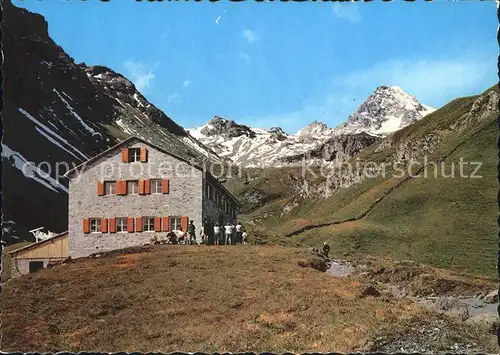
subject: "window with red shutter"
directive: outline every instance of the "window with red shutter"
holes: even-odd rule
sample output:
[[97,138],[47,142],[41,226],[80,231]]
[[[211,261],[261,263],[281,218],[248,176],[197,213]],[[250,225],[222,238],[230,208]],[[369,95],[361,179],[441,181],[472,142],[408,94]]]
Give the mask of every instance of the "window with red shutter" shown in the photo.
[[123,148],[122,151],[122,162],[124,163],[128,163],[129,161],[129,152],[128,148]]
[[90,228],[89,219],[83,219],[83,232],[86,233],[90,233]]
[[108,229],[108,220],[106,218],[102,218],[101,221],[101,232],[103,233],[107,233]]
[[[127,231],[130,232],[134,232],[134,219],[133,217],[129,217],[127,220]],[[139,226],[136,226],[136,230],[139,231]]]
[[139,179],[138,182],[138,194],[140,195],[144,195],[145,193],[145,181],[143,179]]
[[147,150],[144,146],[143,148],[140,148],[140,161],[143,162],[147,162],[148,151]]
[[110,218],[109,221],[109,232],[111,233],[115,233],[116,231],[116,219],[114,218]]
[[165,232],[169,232],[170,230],[170,224],[169,217],[163,217],[162,220],[162,231]]
[[140,148],[129,148],[129,162],[139,162],[140,160]]
[[136,220],[136,232],[142,232],[143,228],[142,217],[137,217]]
[[151,194],[151,181],[149,180],[144,180],[144,193],[147,194]]
[[89,218],[89,232],[92,233],[101,233],[101,226],[102,218]]
[[97,192],[98,196],[103,196],[104,194],[104,182],[100,181],[97,184]]
[[188,223],[189,220],[187,216],[182,216],[181,221],[181,227],[183,232],[186,232],[187,231]]
[[163,193],[163,186],[162,179],[151,179],[149,180],[150,184],[150,192],[153,194],[159,194]]
[[161,232],[161,218],[159,217],[155,217],[154,220],[154,231],[157,232]]
[[126,187],[126,181],[122,180],[117,180],[116,183],[116,195],[126,195],[127,191]]
[[169,192],[169,180],[167,179],[163,179],[162,182],[162,193],[164,194],[168,194]]

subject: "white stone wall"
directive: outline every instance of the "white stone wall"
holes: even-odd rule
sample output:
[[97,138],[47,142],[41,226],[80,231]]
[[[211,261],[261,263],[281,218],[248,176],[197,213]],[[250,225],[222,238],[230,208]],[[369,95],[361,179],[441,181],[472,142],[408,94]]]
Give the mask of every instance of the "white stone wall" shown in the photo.
[[[80,174],[76,173],[69,182],[69,226],[68,255],[73,258],[87,256],[93,253],[149,243],[154,232],[115,233],[83,233],[83,218],[90,218],[133,217],[150,216],[164,217],[177,215],[182,216],[188,216],[190,220],[194,220],[198,233],[201,228],[203,195],[202,182],[203,176],[202,171],[184,162],[142,143],[136,143],[128,147],[146,147],[148,151],[148,160],[145,164],[140,162],[130,163],[121,163],[121,150],[114,151]],[[97,182],[104,180],[134,180],[140,178],[146,179],[157,178],[165,178],[170,180],[169,194],[131,195],[119,196],[113,195],[97,196]]]

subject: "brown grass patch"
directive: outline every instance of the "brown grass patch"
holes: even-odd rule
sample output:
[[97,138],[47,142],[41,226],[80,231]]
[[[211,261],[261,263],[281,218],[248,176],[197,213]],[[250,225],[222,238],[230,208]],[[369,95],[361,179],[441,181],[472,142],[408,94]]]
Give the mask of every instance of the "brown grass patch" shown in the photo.
[[126,254],[118,257],[118,262],[112,265],[112,267],[117,268],[123,269],[126,268],[132,268],[136,266],[137,264],[137,259],[139,258],[139,254]]
[[[103,352],[125,351],[156,352],[189,351],[216,352],[283,352],[330,351],[349,352],[360,348],[368,336],[375,336],[384,323],[395,326],[411,312],[419,314],[420,308],[408,309],[407,302],[391,299],[389,303],[381,297],[361,299],[357,296],[362,283],[358,280],[335,278],[312,269],[299,267],[296,261],[310,257],[310,251],[295,248],[250,246],[238,247],[172,246],[168,245],[150,249],[148,253],[119,257],[115,255],[77,260],[56,269],[47,269],[13,280],[3,288],[2,319],[3,351],[51,351],[63,349],[73,352],[96,350]],[[134,266],[116,271],[115,264]]]
[[355,221],[351,221],[333,225],[327,227],[327,231],[335,233],[339,233],[354,229],[367,228],[366,224],[367,223],[361,220],[357,220]]
[[312,223],[312,220],[308,219],[300,218],[296,219],[291,220],[291,222],[294,226],[295,227],[301,227],[309,225]]

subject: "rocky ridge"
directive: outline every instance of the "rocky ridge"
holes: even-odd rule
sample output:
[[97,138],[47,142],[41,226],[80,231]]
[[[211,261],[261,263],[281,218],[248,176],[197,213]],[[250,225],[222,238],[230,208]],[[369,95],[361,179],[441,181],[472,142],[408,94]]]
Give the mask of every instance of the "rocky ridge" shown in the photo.
[[192,135],[222,156],[243,167],[270,167],[299,166],[305,158],[307,162],[317,165],[330,164],[333,160],[337,163],[344,161],[375,142],[392,133],[418,120],[434,110],[430,107],[420,104],[416,99],[397,87],[380,86],[374,92],[346,122],[334,128],[330,128],[324,123],[315,120],[295,134],[288,134],[278,127],[267,129],[254,128],[217,116],[203,126],[188,130]]

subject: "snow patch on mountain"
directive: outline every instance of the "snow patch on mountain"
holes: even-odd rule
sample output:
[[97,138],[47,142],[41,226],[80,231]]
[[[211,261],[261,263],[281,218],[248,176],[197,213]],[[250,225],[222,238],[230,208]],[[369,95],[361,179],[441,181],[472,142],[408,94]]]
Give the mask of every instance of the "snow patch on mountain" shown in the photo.
[[[76,158],[80,160],[86,160],[90,158],[72,145],[66,140],[42,123],[36,119],[30,114],[22,108],[18,108],[19,112],[20,112],[26,117],[37,125],[45,130],[49,135],[50,133],[52,137],[49,138],[47,134],[43,134],[44,137],[48,139],[54,144],[60,147],[63,144],[71,148],[74,152],[78,153],[81,157],[76,157],[75,154],[71,153],[65,148],[62,148]],[[42,133],[38,127],[34,128],[38,131],[36,132]],[[54,140],[57,139],[58,141]]]
[[94,136],[100,136],[102,140],[102,136],[101,133],[97,132],[87,124],[85,122],[77,113],[73,108],[68,102],[68,101],[64,99],[58,91],[54,88],[51,90],[56,93],[61,100],[66,106],[67,108],[70,112],[72,116],[76,118],[81,125]]
[[31,162],[26,159],[22,154],[13,150],[6,145],[2,143],[2,158],[4,158],[14,167],[21,171],[25,177],[32,179],[36,181],[44,186],[49,189],[57,193],[61,191],[68,193],[68,189],[57,180],[50,176],[50,174],[42,170]]

